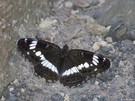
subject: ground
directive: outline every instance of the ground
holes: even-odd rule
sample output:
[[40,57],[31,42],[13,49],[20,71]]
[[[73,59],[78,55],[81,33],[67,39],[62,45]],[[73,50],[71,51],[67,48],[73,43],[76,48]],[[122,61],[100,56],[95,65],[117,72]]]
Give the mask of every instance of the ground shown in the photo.
[[[4,1],[0,0],[0,42],[1,42],[0,49],[0,65],[1,63],[0,72],[0,100],[3,101],[134,101],[135,99],[135,51],[134,14],[134,7],[135,1],[131,0],[82,0],[84,1],[78,0],[66,1],[62,0],[52,1],[38,0],[38,2],[34,0],[28,1],[23,0],[19,2],[15,0],[10,1],[6,0]],[[77,33],[79,33],[70,41],[68,45],[70,49],[83,49],[104,55],[106,57],[111,61],[111,65],[109,69],[103,73],[99,73],[95,78],[92,78],[82,85],[82,86],[74,88],[69,88],[65,87],[58,82],[54,83],[46,83],[44,79],[36,75],[32,64],[19,54],[16,48],[16,43],[19,38],[25,37],[25,38],[29,37],[42,39],[47,41],[52,42],[62,47],[73,37]],[[81,32],[77,32],[81,30]]]

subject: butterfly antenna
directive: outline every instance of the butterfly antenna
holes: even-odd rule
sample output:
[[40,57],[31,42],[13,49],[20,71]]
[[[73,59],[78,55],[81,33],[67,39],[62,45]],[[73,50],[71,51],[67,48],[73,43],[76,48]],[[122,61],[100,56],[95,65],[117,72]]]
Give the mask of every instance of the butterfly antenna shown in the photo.
[[72,41],[71,40],[78,34],[83,30],[81,28],[79,31],[70,38],[71,39],[67,41],[69,42],[66,43],[66,45],[70,44],[68,43]]

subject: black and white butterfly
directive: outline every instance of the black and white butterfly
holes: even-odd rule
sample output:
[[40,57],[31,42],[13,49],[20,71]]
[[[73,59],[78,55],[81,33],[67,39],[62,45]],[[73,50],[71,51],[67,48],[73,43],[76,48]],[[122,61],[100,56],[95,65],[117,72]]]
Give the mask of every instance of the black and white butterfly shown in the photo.
[[89,51],[78,49],[76,49],[68,50],[68,46],[66,45],[61,49],[60,47],[52,43],[46,41],[30,38],[22,38],[18,40],[17,44],[17,48],[29,61],[33,63],[35,71],[38,75],[46,79],[46,81],[50,81],[55,82],[58,80],[65,86],[71,87],[75,87],[83,83],[86,79],[97,75],[97,74],[102,72],[106,70],[110,67],[110,61],[101,55],[97,55],[94,53]]

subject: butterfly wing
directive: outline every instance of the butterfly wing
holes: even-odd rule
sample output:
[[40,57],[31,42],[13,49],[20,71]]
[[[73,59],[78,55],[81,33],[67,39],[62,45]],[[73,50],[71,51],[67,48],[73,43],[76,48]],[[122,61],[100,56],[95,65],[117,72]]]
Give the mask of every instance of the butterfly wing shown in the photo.
[[106,70],[110,67],[110,61],[102,56],[103,55],[96,55],[92,52],[87,51],[83,50],[76,49],[72,50],[69,50],[69,51],[68,55],[63,64],[63,73],[62,71],[60,81],[64,86],[73,87],[77,86],[83,83],[86,79],[97,75],[97,74],[102,72]]
[[50,81],[54,82],[54,81],[58,80],[58,71],[57,67],[59,66],[59,56],[61,55],[59,55],[61,51],[61,48],[52,43],[41,40],[38,40],[30,38],[22,38],[18,40],[17,45],[17,49],[21,52],[23,56],[31,62],[33,63],[35,71],[38,75],[46,79],[46,81]]

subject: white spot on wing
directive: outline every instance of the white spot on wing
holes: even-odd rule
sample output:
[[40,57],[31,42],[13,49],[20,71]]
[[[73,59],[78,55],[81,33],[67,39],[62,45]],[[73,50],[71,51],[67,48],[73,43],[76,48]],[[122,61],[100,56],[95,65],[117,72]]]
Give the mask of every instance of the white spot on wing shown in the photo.
[[27,41],[27,39],[25,39],[25,44]]
[[70,69],[69,69],[66,74],[67,76],[70,75]]
[[94,54],[92,59],[97,63],[99,63],[98,58],[99,60],[99,57],[95,55]]
[[30,43],[34,44],[37,44],[37,41],[33,41]]
[[98,58],[98,56],[94,55],[93,54],[93,58],[99,59]]
[[56,72],[58,75],[58,71],[57,68],[53,65],[52,66],[52,71]]
[[71,68],[71,70],[75,73],[79,72],[77,68],[75,67]]
[[95,68],[94,71],[97,71],[97,68]]
[[39,51],[35,53],[36,56],[40,56],[41,55],[41,51]]
[[90,64],[90,66],[93,66],[93,64]]
[[53,65],[52,69],[53,68],[54,68],[54,72],[58,73],[58,72],[57,68]]
[[[41,64],[43,65],[41,66],[44,66],[50,69],[54,72],[58,74],[58,70],[57,69],[52,63],[47,60],[46,59],[42,53],[40,52],[42,51],[37,51],[35,54],[35,55],[40,57],[40,60],[42,60]],[[34,49],[33,51],[35,51]]]
[[97,63],[99,63],[99,61],[95,58],[92,59]]
[[84,64],[85,69],[86,68],[90,67],[89,66],[89,65],[86,61]]
[[32,50],[30,49],[35,49],[35,46],[33,46],[28,49]]
[[105,59],[107,58],[103,58],[103,61],[107,60]]
[[97,61],[96,63],[93,59],[92,62],[92,63],[97,66]]
[[77,67],[80,71],[84,66],[83,64],[82,64]]
[[27,55],[29,55],[29,52],[27,52]]
[[55,66],[54,68],[52,64],[51,69],[53,72],[55,68]]
[[67,74],[67,70],[61,75],[64,76]]
[[41,62],[42,65],[50,69],[54,72],[58,74],[58,71],[56,67],[51,63],[47,60],[45,60]]
[[44,60],[45,60],[45,59],[44,55],[40,55],[40,59],[41,58],[40,60]]
[[75,73],[73,72],[71,68],[70,73],[71,74]]
[[48,61],[46,60],[45,60],[40,63],[44,66],[46,66],[47,63],[48,65]]
[[46,63],[46,68],[47,66],[50,70],[51,69],[51,65],[52,65],[49,61],[47,65]]
[[30,44],[29,46],[31,47],[32,46],[36,46],[36,44]]
[[75,68],[78,73],[79,71],[77,67],[76,66]]

